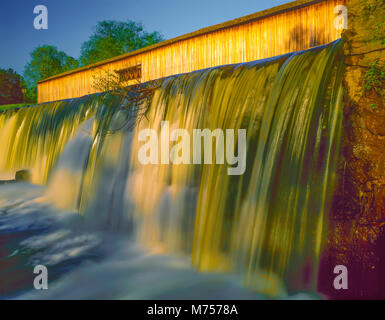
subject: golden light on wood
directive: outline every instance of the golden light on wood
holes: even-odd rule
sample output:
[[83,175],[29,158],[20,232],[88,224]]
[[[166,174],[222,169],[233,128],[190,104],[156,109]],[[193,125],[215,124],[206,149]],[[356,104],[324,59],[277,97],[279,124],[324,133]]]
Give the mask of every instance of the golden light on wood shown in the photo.
[[271,57],[295,51],[305,50],[315,46],[326,44],[339,38],[342,31],[336,29],[334,22],[337,16],[334,11],[335,6],[347,4],[347,0],[300,0],[204,29],[142,49],[91,65],[49,78],[38,83],[38,103],[78,97],[97,92],[92,83],[94,76],[104,71],[111,72],[135,66],[141,65],[141,81],[144,82],[172,75],[194,71],[215,66],[252,61]]

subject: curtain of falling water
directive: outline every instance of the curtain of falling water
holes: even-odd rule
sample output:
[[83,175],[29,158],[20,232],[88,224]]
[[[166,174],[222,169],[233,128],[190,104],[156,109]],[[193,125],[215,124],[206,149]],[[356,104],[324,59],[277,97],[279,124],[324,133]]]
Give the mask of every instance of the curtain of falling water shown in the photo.
[[[50,103],[0,114],[0,173],[8,173],[20,169],[31,169],[33,183],[48,184],[45,199],[62,209],[69,209],[83,213],[87,221],[100,227],[129,229],[137,241],[155,252],[164,251],[191,255],[193,265],[200,270],[237,272],[245,275],[245,284],[272,295],[281,294],[286,286],[291,290],[314,290],[318,262],[325,225],[324,221],[333,184],[339,145],[342,105],[341,72],[342,65],[341,42],[337,41],[327,46],[262,61],[214,68],[162,79],[160,88],[155,90],[146,116],[134,126],[119,126],[132,118],[119,108],[120,100],[108,95],[95,95],[66,101]],[[247,163],[245,174],[238,176],[228,176],[228,164],[141,164],[138,160],[138,152],[143,143],[138,141],[139,130],[150,128],[159,133],[159,159],[168,159],[169,151],[160,147],[167,137],[166,128],[161,129],[161,121],[168,121],[172,130],[178,128],[187,129],[192,138],[192,129],[247,129]]]
[[93,130],[97,130],[98,127],[106,124],[114,110],[104,108],[97,103],[100,101],[99,95],[87,96],[82,98],[56,102],[46,103],[36,106],[0,112],[0,150],[2,151],[0,157],[0,176],[8,176],[18,170],[25,169],[29,169],[32,175],[32,182],[38,184],[43,184],[47,181],[48,175],[67,142],[74,136],[83,122],[90,118],[97,118]]

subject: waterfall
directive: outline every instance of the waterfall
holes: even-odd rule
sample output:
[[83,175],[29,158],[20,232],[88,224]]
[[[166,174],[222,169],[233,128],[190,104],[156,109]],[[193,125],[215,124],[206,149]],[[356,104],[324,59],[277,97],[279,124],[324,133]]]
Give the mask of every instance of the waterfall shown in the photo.
[[[84,216],[84,222],[101,229],[124,230],[132,235],[134,241],[155,253],[169,252],[190,257],[192,267],[201,270],[242,274],[246,286],[273,296],[286,291],[315,291],[319,258],[327,224],[328,203],[333,192],[342,120],[342,41],[337,41],[325,46],[259,61],[212,68],[162,79],[150,98],[132,106],[132,111],[121,108],[124,98],[110,93],[95,94],[79,98],[42,104],[0,113],[0,175],[4,177],[22,169],[30,170],[32,184],[46,185],[43,200],[62,210],[71,210]],[[137,158],[143,143],[139,138],[140,132],[149,127],[159,135],[159,147],[166,141],[164,122],[169,124],[168,130],[182,128],[193,136],[193,129],[222,129],[247,130],[245,173],[238,175],[228,175],[229,164],[142,164]],[[168,158],[169,149],[158,149],[159,158]],[[138,116],[140,108],[146,108],[145,116]]]

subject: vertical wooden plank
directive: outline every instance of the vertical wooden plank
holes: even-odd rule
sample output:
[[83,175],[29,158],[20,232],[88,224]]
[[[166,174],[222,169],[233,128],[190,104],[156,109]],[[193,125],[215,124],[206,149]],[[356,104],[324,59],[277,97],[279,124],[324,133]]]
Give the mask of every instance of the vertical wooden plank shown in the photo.
[[307,49],[315,45],[325,44],[335,40],[340,37],[340,32],[334,28],[334,7],[339,4],[346,4],[348,0],[326,0],[319,3],[230,27],[176,42],[131,56],[120,60],[111,62],[94,68],[73,73],[38,84],[38,103],[43,102],[78,97],[95,92],[92,83],[93,76],[102,70],[116,70],[139,64],[142,65],[142,82],[176,74],[183,73],[219,65],[251,61],[295,51]]

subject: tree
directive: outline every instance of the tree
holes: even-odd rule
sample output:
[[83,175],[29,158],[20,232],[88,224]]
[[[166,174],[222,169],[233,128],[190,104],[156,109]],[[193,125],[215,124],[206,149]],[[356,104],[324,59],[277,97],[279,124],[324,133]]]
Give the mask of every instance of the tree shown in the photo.
[[36,102],[37,92],[37,82],[44,79],[55,75],[78,67],[78,61],[62,51],[59,51],[56,47],[48,45],[44,45],[36,48],[30,54],[31,58],[30,62],[27,63],[24,70],[24,76],[27,86],[27,93],[26,95],[29,102]]
[[4,70],[6,69],[0,69],[0,105],[11,104],[22,103],[24,100],[23,88],[26,86],[22,77],[12,69]]
[[93,87],[96,91],[106,93],[100,97],[104,102],[103,104],[108,105],[113,108],[116,107],[126,116],[121,116],[114,126],[110,125],[107,129],[103,130],[103,134],[113,133],[125,129],[129,129],[133,127],[142,120],[143,117],[146,117],[155,89],[159,88],[161,84],[161,80],[154,80],[143,84],[137,78],[134,84],[131,80],[124,81],[119,73],[115,71],[101,71],[100,73],[93,76]]
[[158,32],[147,33],[142,24],[133,21],[121,22],[109,20],[99,22],[96,26],[94,32],[90,37],[90,39],[82,44],[80,61],[82,65],[87,65],[138,49],[163,41],[162,35]]

